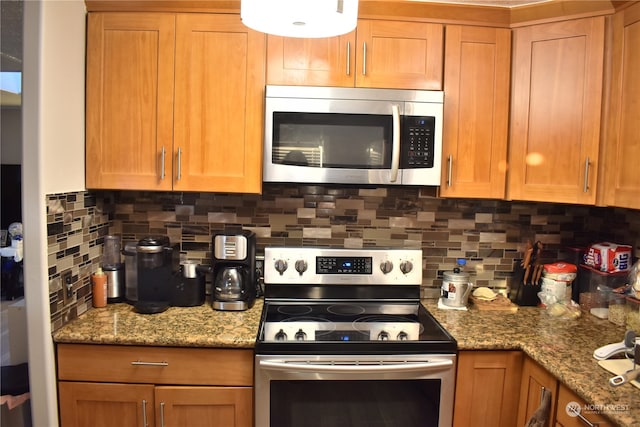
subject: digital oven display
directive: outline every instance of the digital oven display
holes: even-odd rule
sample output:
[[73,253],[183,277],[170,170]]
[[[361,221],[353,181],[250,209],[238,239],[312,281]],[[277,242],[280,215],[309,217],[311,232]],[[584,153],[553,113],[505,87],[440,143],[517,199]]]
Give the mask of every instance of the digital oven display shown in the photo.
[[361,274],[372,275],[372,257],[316,257],[316,274]]

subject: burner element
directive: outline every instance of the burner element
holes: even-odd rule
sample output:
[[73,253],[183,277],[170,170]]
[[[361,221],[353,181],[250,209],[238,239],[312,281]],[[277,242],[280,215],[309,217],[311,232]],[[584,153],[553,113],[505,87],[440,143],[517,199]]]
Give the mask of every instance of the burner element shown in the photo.
[[277,308],[278,312],[285,315],[294,316],[301,316],[306,314],[311,313],[312,309],[309,305],[282,305]]
[[327,312],[337,315],[344,316],[348,316],[357,315],[361,314],[365,312],[365,308],[361,305],[344,303],[345,304],[335,304],[327,307]]

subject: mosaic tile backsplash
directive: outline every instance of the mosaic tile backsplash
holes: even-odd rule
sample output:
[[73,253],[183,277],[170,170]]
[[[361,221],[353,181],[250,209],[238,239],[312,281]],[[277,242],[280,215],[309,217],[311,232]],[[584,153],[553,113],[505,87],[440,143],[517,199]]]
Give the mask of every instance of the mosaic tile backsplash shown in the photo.
[[[572,248],[586,246],[597,241],[609,241],[640,246],[640,211],[573,205],[465,199],[441,199],[419,188],[366,188],[347,186],[309,186],[265,184],[262,195],[163,192],[103,191],[48,195],[47,214],[49,249],[49,284],[52,326],[54,330],[91,308],[90,275],[99,264],[104,234],[120,234],[124,242],[137,240],[149,234],[169,235],[172,243],[180,245],[181,257],[209,265],[211,254],[211,235],[216,231],[239,227],[253,230],[257,234],[258,254],[267,246],[383,247],[423,248],[423,296],[438,296],[443,271],[452,269],[457,258],[465,258],[474,283],[499,290],[507,288],[516,260],[521,258],[527,239],[544,242],[546,261],[574,260],[577,254]],[[71,289],[62,279],[71,272]]]

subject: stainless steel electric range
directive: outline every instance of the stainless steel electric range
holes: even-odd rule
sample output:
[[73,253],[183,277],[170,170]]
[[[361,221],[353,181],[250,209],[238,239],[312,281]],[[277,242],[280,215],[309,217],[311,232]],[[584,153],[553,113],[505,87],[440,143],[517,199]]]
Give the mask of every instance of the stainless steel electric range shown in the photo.
[[420,303],[420,286],[422,279],[422,251],[410,249],[336,249],[300,247],[265,248],[264,275],[265,302],[256,344],[255,427],[395,426],[410,427],[424,426],[450,427],[452,423],[457,347],[456,341]]

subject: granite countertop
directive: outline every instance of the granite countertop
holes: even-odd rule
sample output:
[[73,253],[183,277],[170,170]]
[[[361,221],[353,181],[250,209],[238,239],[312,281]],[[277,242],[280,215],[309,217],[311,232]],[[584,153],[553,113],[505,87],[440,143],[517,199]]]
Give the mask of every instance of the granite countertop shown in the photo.
[[[620,426],[640,426],[640,390],[629,383],[615,388],[608,385],[609,378],[613,376],[598,365],[592,354],[596,347],[623,340],[625,328],[587,314],[572,320],[553,318],[543,309],[535,307],[520,307],[516,313],[497,311],[480,311],[473,309],[466,311],[438,309],[435,300],[426,300],[422,303],[457,341],[459,350],[521,350],[541,365],[588,403],[604,408],[603,414]],[[236,348],[253,349],[263,305],[263,300],[257,300],[254,308],[240,312],[222,312],[213,310],[209,304],[188,308],[172,307],[162,313],[150,315],[137,314],[129,304],[110,304],[105,308],[93,309],[53,333],[53,340],[58,343],[73,343]]]

